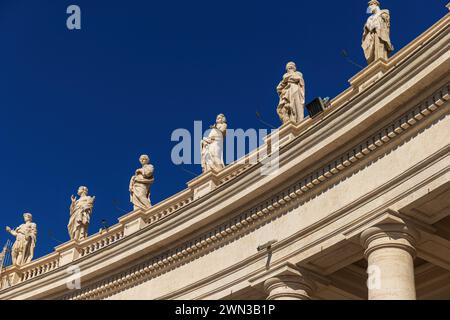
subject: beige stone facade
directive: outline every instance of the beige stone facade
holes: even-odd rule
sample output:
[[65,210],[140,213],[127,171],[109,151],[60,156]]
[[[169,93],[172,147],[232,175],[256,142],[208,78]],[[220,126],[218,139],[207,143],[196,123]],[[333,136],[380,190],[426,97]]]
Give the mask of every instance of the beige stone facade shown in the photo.
[[[117,225],[81,241],[65,243],[49,255],[22,266],[9,267],[2,273],[0,299],[264,299],[277,300],[450,299],[450,13],[388,60],[374,62],[351,79],[349,88],[331,101],[331,106],[315,118],[283,125],[279,131],[279,168],[273,175],[261,175],[262,163],[249,161],[257,152],[264,151],[275,137],[271,136],[260,149],[217,173],[210,171],[190,182],[186,190],[146,210],[137,210],[120,218]],[[68,286],[69,266],[79,267],[81,289]]]

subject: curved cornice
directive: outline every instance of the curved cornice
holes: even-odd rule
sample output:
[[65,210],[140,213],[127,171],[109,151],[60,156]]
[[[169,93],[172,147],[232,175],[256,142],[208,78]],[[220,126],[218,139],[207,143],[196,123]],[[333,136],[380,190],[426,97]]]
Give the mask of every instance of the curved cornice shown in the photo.
[[[392,147],[400,140],[440,113],[448,112],[448,105],[444,105],[449,99],[449,82],[436,92],[428,92],[428,96],[411,108],[412,99],[428,91],[446,76],[448,82],[449,52],[449,28],[447,24],[430,39],[374,83],[348,101],[328,110],[302,129],[296,129],[296,137],[282,147],[280,151],[280,165],[284,171],[274,178],[279,182],[276,186],[264,187],[263,180],[258,173],[260,164],[240,168],[238,174],[221,180],[221,184],[207,196],[193,201],[190,193],[174,199],[182,205],[172,209],[161,208],[165,213],[152,220],[151,216],[144,214],[148,226],[128,236],[118,238],[111,244],[88,253],[73,262],[87,267],[109,259],[105,252],[120,254],[127,252],[136,257],[126,261],[143,261],[115,275],[64,297],[68,299],[87,299],[104,297],[151,278],[208,251],[250,230],[313,195],[315,191],[334,181],[345,178],[346,174],[381,151]],[[59,280],[64,276],[59,268],[32,279],[26,280],[13,287],[0,292],[0,296],[20,295],[20,290],[43,278]],[[133,252],[133,248],[146,243],[151,239],[160,239],[170,231],[171,235],[165,241],[172,249],[160,252],[161,245],[153,244],[140,253]],[[254,185],[259,187],[246,192],[248,206],[264,194],[266,200],[248,208],[232,203],[235,198]],[[203,229],[208,230],[192,238],[188,235]],[[229,218],[225,218],[238,209],[240,213]],[[154,254],[151,259],[143,259],[147,254]],[[116,263],[116,270],[126,267]],[[377,130],[369,134],[368,128]],[[344,148],[354,141],[351,148]],[[186,225],[185,230],[177,230]],[[131,219],[133,214],[124,218]],[[298,172],[307,172],[304,176]],[[180,243],[181,239],[188,239]]]
[[[384,148],[417,125],[432,114],[449,99],[448,92],[450,83],[447,83],[442,89],[432,95],[434,104],[429,105],[429,99],[404,113],[390,124],[361,142],[354,148],[342,154],[329,164],[314,172],[307,175],[283,191],[248,210],[232,218],[201,235],[162,253],[145,262],[135,266],[99,284],[95,284],[79,292],[68,295],[64,299],[81,299],[102,298],[157,276],[200,255],[204,254],[220,245],[253,229],[272,218],[277,214],[285,213],[289,207],[296,205],[300,201],[305,201],[305,196],[326,181],[341,175],[363,159],[368,157],[380,148]],[[449,105],[445,106],[447,113]]]

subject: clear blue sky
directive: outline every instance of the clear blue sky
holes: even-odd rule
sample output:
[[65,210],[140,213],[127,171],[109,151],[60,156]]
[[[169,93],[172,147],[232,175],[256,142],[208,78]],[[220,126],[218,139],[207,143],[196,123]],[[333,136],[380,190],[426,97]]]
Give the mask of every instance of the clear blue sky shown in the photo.
[[[366,65],[360,45],[367,6],[367,0],[323,1],[224,1],[72,0],[0,0],[0,229],[0,244],[4,243],[8,236],[4,230],[5,225],[15,227],[21,223],[23,212],[32,212],[39,229],[36,257],[53,251],[58,241],[68,241],[67,226],[69,214],[70,197],[80,185],[86,185],[97,198],[90,229],[91,233],[98,231],[102,219],[107,219],[112,226],[124,213],[114,207],[113,200],[123,209],[130,210],[128,187],[129,179],[139,165],[138,156],[147,152],[156,168],[156,181],[152,188],[152,202],[156,203],[184,189],[193,176],[171,163],[171,132],[178,128],[193,129],[193,120],[201,120],[210,125],[218,113],[226,113],[230,128],[265,128],[254,116],[258,109],[268,123],[279,125],[276,109],[278,99],[275,88],[283,74],[285,63],[293,59],[305,76],[308,102],[317,96],[335,96],[348,87],[348,81],[359,69],[341,57],[340,52],[345,48],[357,63]],[[392,39],[397,51],[415,38],[448,12],[445,5],[449,0],[383,0],[382,7],[390,9],[392,17]],[[66,27],[66,8],[71,4],[80,5],[82,12],[82,31],[69,31]],[[187,169],[200,174],[201,166],[182,166]]]

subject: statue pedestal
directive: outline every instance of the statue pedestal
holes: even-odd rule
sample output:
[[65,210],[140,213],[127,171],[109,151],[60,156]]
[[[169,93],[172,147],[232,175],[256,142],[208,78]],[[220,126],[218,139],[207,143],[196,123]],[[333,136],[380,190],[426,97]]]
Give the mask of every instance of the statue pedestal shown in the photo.
[[263,140],[266,146],[270,145],[272,147],[269,149],[276,149],[281,146],[286,144],[292,140],[298,135],[299,131],[299,126],[303,127],[304,123],[309,122],[309,117],[296,124],[293,122],[289,122],[283,125],[266,136]]
[[60,255],[59,266],[62,266],[67,265],[78,259],[78,258],[80,254],[80,250],[79,243],[76,241],[72,240],[72,241],[66,243],[55,248],[55,251],[59,252]]
[[145,227],[147,224],[145,221],[144,216],[145,218],[144,212],[140,209],[138,209],[127,215],[119,219],[119,223],[123,224],[124,226],[124,237],[125,237],[138,231]]
[[215,189],[220,183],[218,176],[218,174],[212,171],[210,171],[203,174],[197,178],[193,180],[188,183],[188,187],[193,190],[194,196],[194,201],[206,195]]
[[22,278],[22,273],[19,266],[14,266],[14,265],[7,268],[7,272],[6,272],[1,276],[0,283],[0,289],[4,289],[13,286],[18,283],[21,282]]
[[389,67],[386,61],[382,59],[379,59],[371,64],[366,68],[360,72],[355,76],[349,80],[349,82],[355,91],[359,92],[363,91],[367,88],[376,82],[385,74]]

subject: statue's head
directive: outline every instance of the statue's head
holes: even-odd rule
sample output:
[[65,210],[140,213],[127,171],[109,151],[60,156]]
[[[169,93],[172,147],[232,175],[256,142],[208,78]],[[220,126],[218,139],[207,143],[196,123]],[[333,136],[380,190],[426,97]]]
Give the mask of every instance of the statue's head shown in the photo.
[[293,72],[297,71],[297,68],[295,63],[294,62],[291,62],[287,63],[286,67],[286,71],[289,72]]
[[370,14],[376,13],[380,8],[380,2],[377,0],[370,0],[368,4],[368,6],[367,13]]
[[216,123],[222,124],[220,123],[225,123],[227,122],[226,118],[224,114],[219,114],[216,119]]
[[32,222],[32,214],[30,213],[24,213],[23,216],[25,222]]
[[143,165],[149,164],[149,162],[150,160],[148,155],[141,155],[139,159],[140,163]]
[[77,193],[80,196],[87,196],[88,194],[88,188],[84,186],[80,186]]

